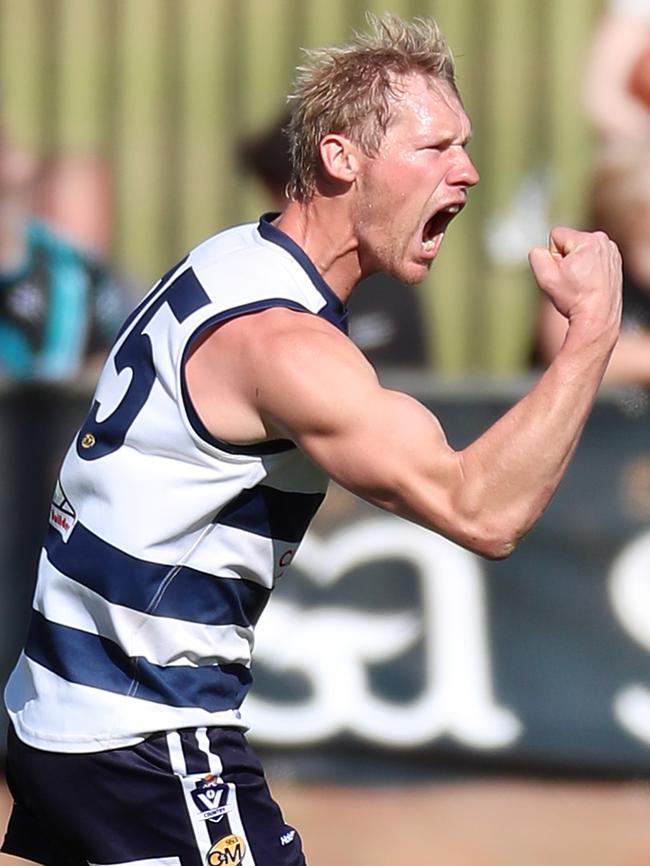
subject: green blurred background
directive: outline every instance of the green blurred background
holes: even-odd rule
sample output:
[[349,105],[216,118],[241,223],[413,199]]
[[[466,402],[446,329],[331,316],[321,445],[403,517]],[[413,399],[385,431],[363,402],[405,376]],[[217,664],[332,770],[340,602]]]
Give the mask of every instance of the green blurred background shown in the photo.
[[430,359],[435,369],[445,374],[520,372],[528,366],[537,295],[525,262],[528,247],[544,241],[551,223],[584,224],[583,202],[593,149],[579,103],[586,47],[602,3],[598,0],[323,0],[0,0],[0,78],[4,124],[18,142],[44,153],[102,153],[111,176],[111,256],[144,289],[191,246],[225,225],[256,218],[267,205],[262,189],[239,169],[235,151],[241,138],[266,128],[283,111],[294,68],[300,60],[300,48],[344,41],[354,28],[363,29],[366,10],[437,18],[455,53],[460,87],[475,128],[471,151],[483,178],[462,218],[451,229],[422,298],[430,336]]

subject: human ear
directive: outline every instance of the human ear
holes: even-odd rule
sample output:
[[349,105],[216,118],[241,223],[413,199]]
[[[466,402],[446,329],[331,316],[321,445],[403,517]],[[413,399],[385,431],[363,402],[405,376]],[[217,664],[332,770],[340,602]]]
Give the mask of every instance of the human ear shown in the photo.
[[320,153],[323,171],[330,179],[348,184],[353,183],[359,170],[359,161],[356,146],[344,136],[338,134],[330,133],[321,140],[320,147]]

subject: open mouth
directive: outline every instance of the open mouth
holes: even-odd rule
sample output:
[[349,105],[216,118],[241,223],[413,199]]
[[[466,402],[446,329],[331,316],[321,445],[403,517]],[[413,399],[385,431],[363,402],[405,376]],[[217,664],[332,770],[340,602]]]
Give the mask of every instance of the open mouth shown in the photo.
[[440,245],[445,232],[449,224],[452,220],[462,209],[464,205],[460,203],[450,205],[439,210],[426,222],[423,231],[422,244],[425,251],[431,253],[436,252]]

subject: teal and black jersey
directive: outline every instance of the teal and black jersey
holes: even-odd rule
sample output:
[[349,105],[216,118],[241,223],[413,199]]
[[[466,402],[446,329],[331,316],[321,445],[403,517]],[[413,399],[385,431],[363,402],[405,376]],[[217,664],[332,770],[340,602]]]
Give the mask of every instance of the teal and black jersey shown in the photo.
[[128,294],[103,264],[58,236],[42,222],[34,220],[28,226],[28,252],[25,262],[12,273],[0,273],[0,377],[15,380],[59,381],[72,378],[83,368],[84,362],[94,354],[107,352],[124,316]]

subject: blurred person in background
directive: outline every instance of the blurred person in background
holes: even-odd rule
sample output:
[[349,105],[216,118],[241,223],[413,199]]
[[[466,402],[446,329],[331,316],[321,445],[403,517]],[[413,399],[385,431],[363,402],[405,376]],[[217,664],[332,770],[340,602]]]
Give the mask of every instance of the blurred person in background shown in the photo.
[[[624,274],[622,332],[612,356],[605,377],[608,382],[650,388],[650,148],[639,143],[625,147],[620,146],[602,155],[594,170],[591,182],[590,199],[591,229],[605,231],[617,244],[622,254]],[[541,307],[538,331],[538,345],[540,360],[544,363],[550,363],[560,349],[567,332],[566,320],[546,300]]]
[[37,208],[39,216],[76,247],[91,253],[96,260],[106,261],[110,254],[112,211],[111,178],[110,169],[104,156],[95,152],[57,152],[44,157],[37,192]]
[[[359,283],[347,304],[349,335],[375,368],[424,368],[429,363],[424,319],[416,287],[402,284],[386,273],[370,275]],[[239,148],[239,160],[242,168],[260,181],[269,199],[269,204],[278,211],[283,211],[288,202],[287,187],[292,173],[287,130],[291,115],[287,113],[262,133],[242,141]]]
[[586,118],[596,135],[599,146],[604,149],[625,147],[631,142],[650,142],[650,0],[609,0],[597,23],[588,52],[584,77],[584,103]]
[[[53,219],[83,208],[87,227],[89,212],[98,210],[86,185],[76,184],[64,208],[58,183],[56,203],[50,192],[53,178],[52,172],[43,173],[43,162],[32,153],[16,145],[5,128],[0,128],[0,385],[4,385],[2,454],[4,503],[0,544],[2,625],[0,629],[0,676],[6,677],[24,639],[33,595],[34,573],[47,520],[48,506],[60,457],[77,423],[72,414],[71,399],[54,387],[85,383],[86,389],[94,382],[119,326],[133,300],[131,290],[95,252],[84,249],[80,243],[40,217],[41,204],[46,203]],[[44,177],[48,182],[46,202],[42,201]],[[0,731],[5,728],[1,714]]]
[[[609,0],[598,20],[589,49],[584,76],[584,103],[586,119],[596,138],[596,151],[588,195],[588,220],[590,229],[605,231],[618,245],[622,255],[624,272],[622,333],[611,359],[605,377],[609,383],[650,388],[650,0]],[[566,335],[566,323],[548,301],[542,301],[538,323],[537,358],[544,365],[554,358]]]
[[[35,157],[16,146],[4,130],[0,130],[0,379],[15,382],[68,382],[96,375],[133,297],[128,288],[99,257],[63,235],[37,215],[41,165]],[[77,189],[77,202],[84,194],[84,187]]]

